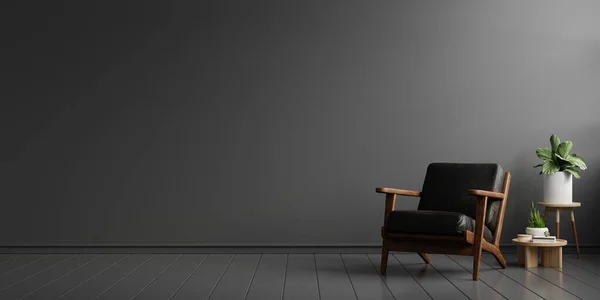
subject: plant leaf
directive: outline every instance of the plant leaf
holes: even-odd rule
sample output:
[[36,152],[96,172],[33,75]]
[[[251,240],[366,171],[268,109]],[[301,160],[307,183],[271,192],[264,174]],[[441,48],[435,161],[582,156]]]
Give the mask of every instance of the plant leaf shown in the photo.
[[555,161],[559,167],[559,171],[563,171],[568,168],[573,168],[576,166],[566,159],[562,157],[557,153],[555,155],[556,159]]
[[566,158],[568,154],[571,150],[573,146],[573,143],[570,141],[566,141],[561,143],[560,143],[557,148],[556,153],[560,155],[561,156],[559,157]]
[[549,148],[547,148],[543,147],[545,148],[540,148],[536,149],[536,154],[538,157],[539,158],[543,160],[552,160],[553,153],[551,149]]
[[568,156],[567,159],[568,161],[582,170],[586,170],[587,168],[587,167],[582,157],[578,156],[575,154]]
[[536,228],[542,228],[546,226],[543,216],[540,211],[536,208],[532,200],[532,203],[530,211],[530,218],[528,221],[529,227]]
[[550,138],[550,141],[552,153],[556,153],[557,151],[557,149],[560,143],[560,139],[554,134],[552,134]]
[[535,168],[543,166],[543,164],[539,164],[532,167],[534,167]]
[[574,176],[576,178],[580,178],[580,176],[578,172],[576,170],[567,168],[568,169],[563,170],[567,172],[568,172]]
[[554,161],[545,161],[542,167],[542,173],[545,174],[550,175],[548,174],[553,174],[559,171],[560,168],[559,167]]

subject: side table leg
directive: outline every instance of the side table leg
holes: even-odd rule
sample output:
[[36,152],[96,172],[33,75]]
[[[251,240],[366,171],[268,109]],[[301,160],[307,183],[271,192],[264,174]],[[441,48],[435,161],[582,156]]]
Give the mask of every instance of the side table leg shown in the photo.
[[521,247],[524,248],[524,267],[527,268],[533,268],[538,266],[538,247],[529,246],[525,247]]
[[578,238],[575,220],[573,207],[570,211],[571,221],[571,225],[573,233],[575,243],[576,247],[577,256],[579,259],[580,255],[580,252],[578,242]]
[[558,239],[560,235],[560,209],[558,208],[556,208],[556,238]]
[[549,267],[562,269],[562,247],[544,247],[546,248],[542,248],[542,266],[545,267]]

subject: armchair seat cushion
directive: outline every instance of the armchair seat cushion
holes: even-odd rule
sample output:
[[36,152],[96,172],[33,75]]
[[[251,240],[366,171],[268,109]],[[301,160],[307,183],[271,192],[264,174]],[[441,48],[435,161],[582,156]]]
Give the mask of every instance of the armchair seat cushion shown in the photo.
[[[462,235],[464,231],[470,231],[474,233],[476,221],[472,218],[464,214],[456,212],[421,210],[408,211],[406,210],[400,210],[389,213],[388,222],[386,229],[387,232],[396,233],[434,235]],[[484,225],[484,239],[489,242],[493,242],[493,236],[491,231]]]

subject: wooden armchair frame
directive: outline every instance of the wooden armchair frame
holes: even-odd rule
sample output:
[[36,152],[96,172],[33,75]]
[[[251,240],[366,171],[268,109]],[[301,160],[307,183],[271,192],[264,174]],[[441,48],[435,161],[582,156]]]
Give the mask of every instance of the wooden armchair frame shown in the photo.
[[[476,207],[475,232],[465,231],[463,235],[458,236],[411,234],[400,234],[390,233],[386,231],[389,213],[394,210],[397,195],[403,196],[420,197],[421,193],[417,191],[389,188],[376,188],[376,192],[386,194],[384,222],[381,232],[383,240],[381,262],[381,274],[386,274],[389,251],[417,252],[427,264],[431,261],[426,253],[452,254],[473,256],[473,280],[478,280],[482,250],[489,252],[493,255],[502,267],[506,269],[506,262],[499,249],[499,245],[504,216],[511,178],[510,172],[505,172],[502,193],[473,189],[468,190],[469,194],[477,197]],[[496,224],[493,234],[493,243],[488,242],[483,238],[488,197],[500,202]]]

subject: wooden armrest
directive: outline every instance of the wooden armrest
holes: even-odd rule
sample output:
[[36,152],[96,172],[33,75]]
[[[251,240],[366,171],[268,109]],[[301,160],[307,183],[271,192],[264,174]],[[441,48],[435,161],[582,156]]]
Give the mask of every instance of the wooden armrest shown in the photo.
[[500,199],[504,199],[505,195],[502,193],[494,192],[483,190],[473,189],[469,189],[468,191],[470,195],[482,196],[492,198]]
[[409,190],[390,188],[382,187],[375,188],[377,193],[393,194],[407,196],[418,197],[422,194],[418,191]]

